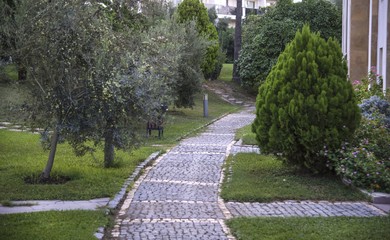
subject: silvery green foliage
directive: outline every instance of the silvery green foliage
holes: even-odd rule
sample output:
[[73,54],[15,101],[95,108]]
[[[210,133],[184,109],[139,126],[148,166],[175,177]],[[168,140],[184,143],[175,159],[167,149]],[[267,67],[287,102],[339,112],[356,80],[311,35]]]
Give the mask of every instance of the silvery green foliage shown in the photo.
[[[152,97],[146,98],[150,105],[155,105],[154,108],[158,108],[163,104],[168,104],[173,103],[178,107],[192,107],[194,104],[194,95],[200,91],[203,78],[201,67],[203,56],[208,43],[204,38],[200,37],[196,27],[195,22],[179,23],[172,19],[172,20],[161,21],[159,24],[151,28],[145,33],[141,35],[142,43],[134,52],[132,57],[134,66],[139,65],[133,69],[133,74],[139,75],[143,70],[142,78],[144,79],[142,84],[149,84],[149,87],[145,87],[144,93]],[[159,98],[154,100],[153,96]]]
[[[95,1],[71,1],[61,0],[48,2],[27,0],[21,2],[16,9],[14,25],[15,45],[14,52],[24,57],[22,64],[28,69],[28,81],[32,94],[30,106],[32,110],[31,119],[35,124],[50,130],[56,129],[62,139],[68,141],[79,155],[93,150],[86,142],[100,144],[103,140],[112,157],[113,147],[128,149],[135,146],[139,143],[137,135],[139,125],[157,115],[161,104],[168,104],[178,100],[179,86],[185,87],[192,86],[188,84],[177,84],[187,80],[187,74],[200,85],[199,68],[204,45],[197,43],[198,35],[194,35],[195,25],[178,24],[170,20],[157,22],[158,24],[141,30],[129,28],[126,24],[114,28],[105,7]],[[186,97],[193,98],[193,93],[186,92]],[[198,89],[194,87],[191,91]]]
[[203,62],[203,58],[206,53],[206,49],[208,46],[208,40],[200,36],[196,28],[195,22],[181,23],[183,24],[176,23],[175,31],[179,39],[177,40],[181,43],[178,69],[175,78],[175,85],[173,86],[175,93],[175,99],[174,103],[176,107],[191,107],[195,106],[194,99],[195,94],[201,90],[201,83],[204,79],[202,72],[201,66]]
[[379,97],[375,95],[376,96],[371,96],[370,98],[363,100],[363,101],[359,106],[362,112],[362,115],[366,118],[371,120],[378,119],[382,121],[384,121],[383,122],[387,128],[390,128],[390,103],[386,100]]

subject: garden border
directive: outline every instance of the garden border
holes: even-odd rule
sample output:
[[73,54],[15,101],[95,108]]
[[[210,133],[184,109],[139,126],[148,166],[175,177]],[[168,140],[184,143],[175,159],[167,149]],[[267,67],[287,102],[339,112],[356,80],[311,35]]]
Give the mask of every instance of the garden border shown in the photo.
[[115,196],[114,198],[107,203],[107,207],[110,209],[118,209],[119,206],[123,201],[126,195],[128,187],[142,174],[142,170],[149,165],[156,159],[161,155],[162,151],[158,151],[153,153],[146,159],[136,167],[134,171],[128,179],[126,180],[121,189]]

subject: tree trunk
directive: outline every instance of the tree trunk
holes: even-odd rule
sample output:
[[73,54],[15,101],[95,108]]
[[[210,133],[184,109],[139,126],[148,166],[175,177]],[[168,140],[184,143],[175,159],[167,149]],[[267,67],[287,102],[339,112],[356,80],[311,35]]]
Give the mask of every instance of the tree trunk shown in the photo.
[[27,72],[25,68],[21,66],[18,65],[18,80],[20,83],[25,81],[27,76]]
[[50,178],[50,175],[54,161],[57,146],[58,142],[58,137],[59,137],[57,129],[55,127],[51,140],[50,151],[47,163],[45,168],[41,175],[41,180],[46,180]]
[[239,55],[241,48],[242,43],[241,39],[242,31],[242,0],[237,0],[236,16],[235,29],[234,48],[234,56],[233,75],[233,80],[238,83],[242,83],[241,82],[238,72],[238,67],[237,67]]
[[105,135],[104,157],[104,167],[106,167],[107,168],[112,166],[114,161],[115,154],[114,149],[114,133],[113,129],[108,126],[109,129],[106,130]]
[[21,83],[25,81],[27,77],[27,70],[25,66],[23,66],[21,59],[18,55],[13,61],[14,61],[17,67],[18,77],[18,82]]

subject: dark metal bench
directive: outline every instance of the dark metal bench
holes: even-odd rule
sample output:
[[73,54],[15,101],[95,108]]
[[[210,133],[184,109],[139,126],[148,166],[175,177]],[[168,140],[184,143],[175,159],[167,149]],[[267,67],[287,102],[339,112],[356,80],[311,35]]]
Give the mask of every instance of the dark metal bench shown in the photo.
[[151,136],[152,129],[153,130],[158,130],[158,136],[159,138],[163,137],[164,130],[163,123],[159,123],[148,121],[147,124],[146,129],[147,133],[147,137]]
[[168,109],[168,106],[164,105],[161,105],[161,107],[159,111],[159,114],[156,120],[152,121],[152,120],[147,122],[146,129],[146,136],[149,137],[151,136],[152,130],[157,130],[158,132],[158,138],[159,138],[163,137],[164,129],[164,117],[165,113]]

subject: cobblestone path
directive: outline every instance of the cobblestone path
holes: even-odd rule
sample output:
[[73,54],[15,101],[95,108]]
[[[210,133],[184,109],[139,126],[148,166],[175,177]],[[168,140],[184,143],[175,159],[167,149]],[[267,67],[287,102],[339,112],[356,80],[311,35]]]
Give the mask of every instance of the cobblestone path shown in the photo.
[[222,166],[226,155],[233,143],[235,130],[252,122],[254,118],[253,114],[245,112],[231,114],[210,125],[205,132],[197,136],[184,140],[170,151],[159,159],[154,164],[143,177],[139,179],[125,201],[119,213],[112,235],[113,239],[227,239],[231,238],[223,220],[232,217],[219,196],[219,185],[222,178]]
[[386,213],[366,202],[337,202],[333,203],[326,201],[313,202],[311,201],[283,201],[285,202],[262,203],[244,203],[228,202],[226,205],[233,217],[239,216],[256,217],[262,216],[263,217],[288,217],[292,216],[305,217],[321,217],[342,216],[361,217],[384,216]]
[[157,160],[134,185],[133,190],[129,193],[120,210],[114,228],[111,233],[112,239],[234,239],[223,221],[231,217],[244,216],[271,216],[275,217],[302,216],[357,216],[362,217],[387,215],[367,202],[352,203],[332,203],[324,201],[317,202],[305,201],[291,201],[268,203],[241,203],[231,202],[225,203],[219,197],[219,187],[222,181],[222,166],[227,154],[241,152],[259,152],[257,148],[233,146],[235,130],[252,122],[254,118],[253,109],[241,113],[231,114],[215,122],[202,134],[185,140]]

